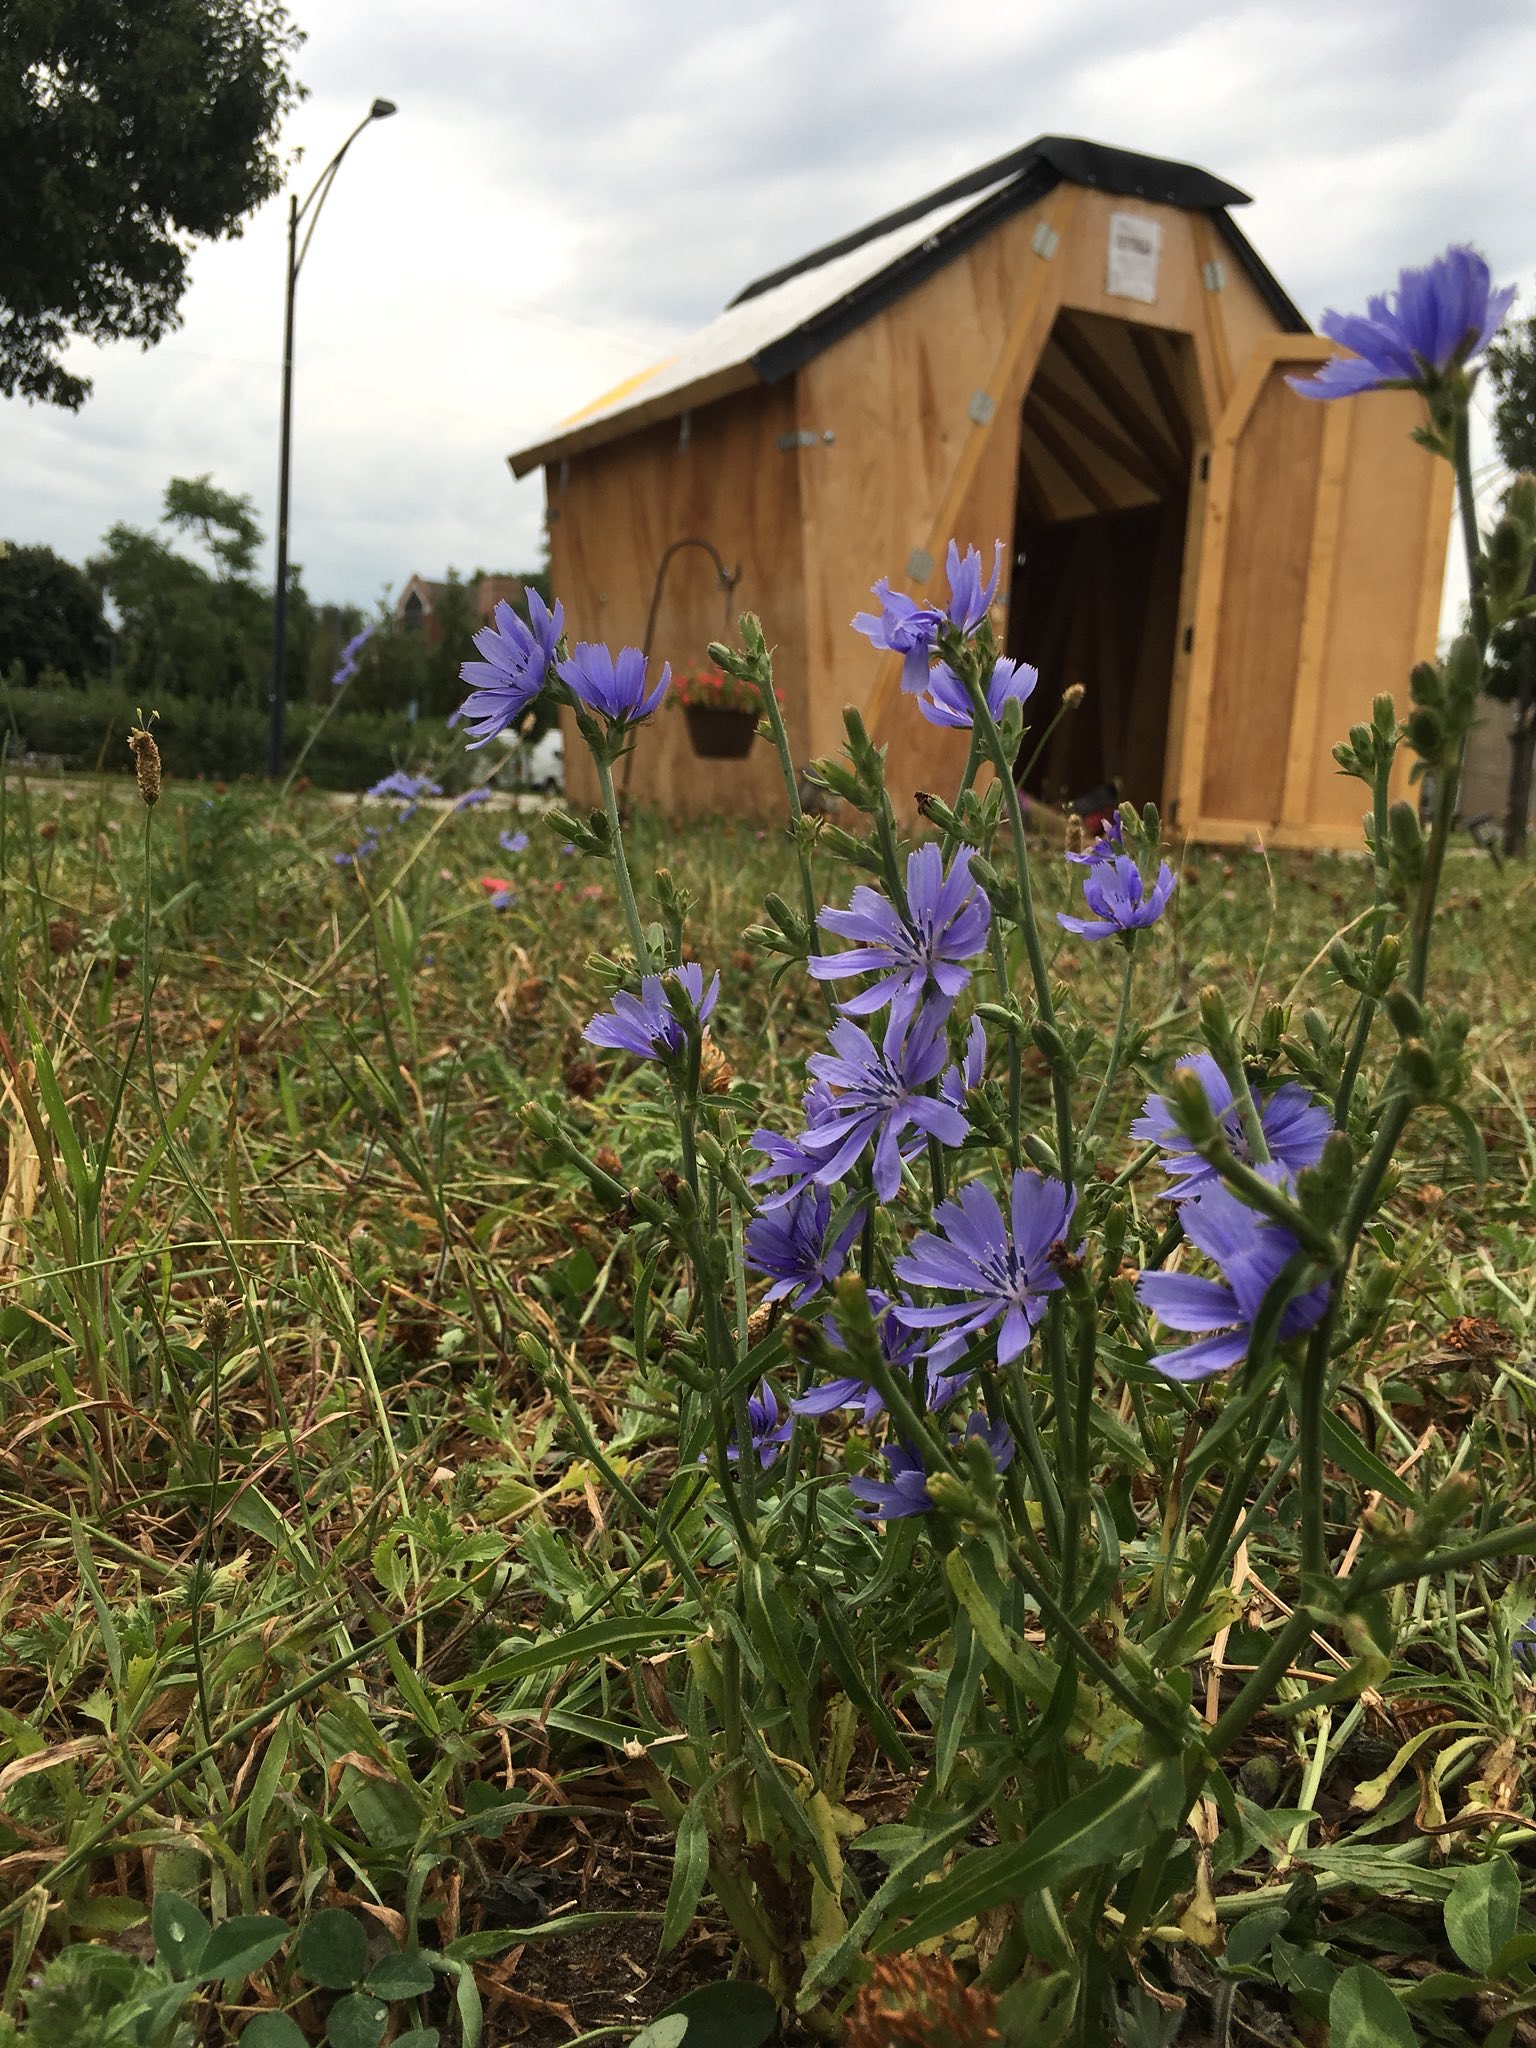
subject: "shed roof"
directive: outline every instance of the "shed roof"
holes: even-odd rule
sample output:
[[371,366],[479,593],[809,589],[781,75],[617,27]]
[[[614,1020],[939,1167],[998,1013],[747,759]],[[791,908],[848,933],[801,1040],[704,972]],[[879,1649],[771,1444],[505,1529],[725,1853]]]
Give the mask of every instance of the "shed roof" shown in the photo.
[[1227,213],[1229,207],[1250,203],[1247,194],[1198,167],[1074,138],[1047,135],[745,286],[717,318],[683,342],[676,352],[628,379],[508,458],[515,475],[745,388],[782,379],[902,296],[1013,214],[1034,204],[1060,183],[1069,182],[1208,214],[1284,331],[1307,332],[1308,324]]

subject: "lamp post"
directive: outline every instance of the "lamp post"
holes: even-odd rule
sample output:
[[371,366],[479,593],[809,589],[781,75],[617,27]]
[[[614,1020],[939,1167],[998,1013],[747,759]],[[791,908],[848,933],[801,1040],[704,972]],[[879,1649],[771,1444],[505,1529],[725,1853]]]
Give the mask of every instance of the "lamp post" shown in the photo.
[[[276,583],[274,597],[273,661],[270,706],[269,777],[278,782],[283,774],[286,704],[286,633],[294,311],[296,282],[319,216],[347,150],[367,125],[396,113],[395,103],[376,97],[367,113],[327,164],[301,205],[296,194],[290,196],[286,271]],[[307,215],[310,219],[301,246],[297,231]]]

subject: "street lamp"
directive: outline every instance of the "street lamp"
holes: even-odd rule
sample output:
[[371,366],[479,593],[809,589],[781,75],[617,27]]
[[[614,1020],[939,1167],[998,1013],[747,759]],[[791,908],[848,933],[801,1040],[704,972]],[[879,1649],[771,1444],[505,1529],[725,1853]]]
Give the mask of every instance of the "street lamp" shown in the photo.
[[[287,246],[276,583],[275,590],[272,677],[270,703],[269,776],[276,782],[283,774],[286,699],[286,631],[294,306],[297,278],[322,209],[345,154],[360,133],[374,121],[386,118],[397,112],[394,102],[376,97],[363,121],[351,132],[320,175],[301,206],[295,193],[290,196]],[[298,241],[299,226],[308,214],[309,222],[301,246]]]

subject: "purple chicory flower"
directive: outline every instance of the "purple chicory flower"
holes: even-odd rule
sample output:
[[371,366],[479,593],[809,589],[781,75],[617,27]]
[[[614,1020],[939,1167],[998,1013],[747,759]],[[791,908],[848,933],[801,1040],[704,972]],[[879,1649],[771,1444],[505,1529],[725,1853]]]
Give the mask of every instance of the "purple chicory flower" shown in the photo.
[[[917,709],[928,722],[941,727],[970,729],[973,724],[973,707],[964,683],[946,663],[940,662],[929,671],[924,694],[917,699]],[[1026,703],[1038,685],[1038,669],[1005,656],[997,659],[985,690],[985,698],[994,723],[1000,722],[1008,702]]]
[[332,688],[338,689],[351,680],[357,672],[358,663],[357,657],[376,631],[375,623],[369,623],[344,646],[338,666],[331,678]]
[[[764,1377],[756,1394],[748,1397],[747,1406],[751,1448],[763,1469],[769,1468],[776,1460],[783,1445],[789,1441],[793,1430],[793,1418],[783,1414],[770,1382]],[[727,1457],[732,1462],[738,1462],[741,1454],[737,1437],[733,1434],[727,1444]]]
[[[928,1351],[928,1341],[922,1333],[909,1328],[901,1318],[901,1309],[909,1304],[900,1299],[893,1301],[878,1289],[871,1289],[868,1298],[884,1358],[893,1371],[909,1379],[915,1401],[918,1369]],[[859,1410],[867,1427],[885,1411],[885,1402],[877,1387],[854,1375],[841,1375],[828,1380],[806,1392],[790,1404],[794,1412],[820,1416],[842,1408]],[[937,1415],[966,1388],[971,1373],[946,1374],[936,1368],[964,1347],[961,1343],[932,1353],[923,1376],[923,1407]],[[827,1336],[838,1349],[845,1348],[833,1318],[823,1320]]]
[[[1254,1322],[1267,1290],[1299,1247],[1294,1235],[1238,1201],[1224,1186],[1215,1185],[1188,1202],[1180,1214],[1186,1238],[1214,1261],[1224,1277],[1218,1281],[1180,1272],[1143,1272],[1137,1283],[1137,1295],[1168,1329],[1202,1334],[1202,1341],[1157,1356],[1152,1363],[1166,1378],[1192,1382],[1237,1365],[1247,1355]],[[1324,1313],[1330,1293],[1326,1282],[1287,1303],[1278,1330],[1283,1341],[1311,1329]]]
[[414,776],[403,770],[396,770],[380,779],[365,792],[366,797],[415,803],[425,796],[441,795],[441,787],[426,776]]
[[848,1249],[864,1222],[864,1209],[859,1207],[833,1240],[827,1241],[832,1209],[831,1196],[825,1188],[812,1183],[804,1186],[788,1203],[762,1208],[747,1225],[744,1241],[746,1264],[774,1281],[764,1298],[769,1301],[787,1300],[790,1309],[799,1309],[816,1294],[832,1285],[842,1270]]
[[508,853],[515,855],[525,851],[529,843],[529,836],[525,831],[520,830],[510,833],[503,831],[499,836],[499,846]]
[[902,1138],[913,1127],[953,1146],[968,1136],[969,1125],[955,1106],[922,1092],[943,1067],[947,1048],[942,1007],[931,1002],[909,1018],[893,1012],[878,1050],[864,1029],[850,1019],[841,1019],[829,1033],[830,1052],[811,1054],[807,1069],[832,1090],[832,1099],[821,1116],[799,1135],[798,1144],[821,1160],[814,1177],[824,1185],[841,1180],[872,1145],[874,1190],[881,1202],[893,1201],[901,1182]]
[[1472,364],[1491,342],[1516,294],[1515,285],[1494,291],[1487,262],[1469,246],[1453,246],[1424,269],[1404,269],[1394,294],[1370,297],[1365,315],[1341,315],[1329,309],[1320,321],[1323,333],[1354,353],[1349,357],[1332,356],[1312,378],[1288,377],[1291,388],[1304,397],[1322,399],[1344,397],[1379,388],[1420,387]]
[[944,614],[932,605],[922,604],[902,593],[891,590],[888,580],[883,577],[871,587],[882,608],[878,615],[866,612],[857,614],[851,622],[855,630],[867,636],[877,649],[903,656],[902,690],[911,694],[926,688],[933,646],[945,622]]
[[487,787],[477,786],[463,793],[454,803],[453,810],[457,812],[480,806],[490,801],[492,792]]
[[980,1180],[967,1183],[955,1200],[938,1203],[933,1213],[938,1232],[919,1232],[906,1254],[892,1262],[895,1274],[909,1285],[961,1293],[959,1302],[900,1309],[902,1320],[915,1328],[946,1331],[948,1339],[968,1339],[1001,1317],[997,1348],[998,1363],[1007,1364],[1025,1349],[1045,1307],[1045,1296],[1063,1284],[1050,1258],[1054,1247],[1064,1241],[1075,1207],[1076,1194],[1059,1180],[1017,1168],[1013,1175],[1010,1200],[1011,1233],[993,1190]]
[[[1292,1184],[1297,1173],[1318,1163],[1333,1125],[1329,1111],[1298,1083],[1287,1082],[1259,1105],[1259,1118],[1272,1163],[1283,1170],[1283,1184]],[[1155,1143],[1163,1154],[1162,1164],[1173,1184],[1164,1192],[1167,1200],[1186,1201],[1221,1183],[1217,1171],[1197,1154],[1179,1128],[1167,1098],[1155,1092],[1146,1099],[1141,1115],[1131,1123],[1130,1135],[1139,1141]],[[1178,1064],[1176,1072],[1192,1071],[1197,1077],[1234,1157],[1246,1165],[1256,1164],[1229,1081],[1212,1055],[1206,1052]]]
[[984,583],[980,551],[974,546],[969,546],[962,560],[956,541],[951,539],[947,548],[946,567],[951,599],[943,614],[948,622],[966,635],[974,633],[986,617],[995,597],[1001,576],[1004,548],[1001,539],[995,543],[994,566],[990,580]]
[[658,684],[647,693],[647,658],[639,648],[623,647],[616,657],[604,643],[580,642],[567,659],[557,664],[557,673],[587,710],[600,714],[612,724],[634,724],[650,716],[660,704],[670,682],[670,666],[664,663]]
[[505,600],[496,604],[492,623],[474,636],[473,645],[484,659],[463,664],[459,676],[471,689],[461,714],[470,720],[468,746],[477,748],[516,723],[543,688],[564,626],[563,606],[557,600],[551,613],[537,591],[530,588],[526,593],[530,620],[526,624]]
[[[892,1520],[930,1512],[933,1505],[927,1491],[927,1476],[919,1455],[909,1446],[893,1442],[882,1449],[890,1476],[886,1482],[856,1478],[849,1481],[849,1491],[866,1506],[860,1511],[870,1520]],[[997,1471],[1005,1471],[1012,1462],[1015,1446],[1005,1424],[990,1425],[985,1414],[973,1413],[968,1419],[962,1438],[951,1439],[955,1442],[978,1436],[988,1447]]]
[[674,982],[682,988],[702,1025],[710,1016],[718,996],[720,976],[716,973],[706,991],[700,964],[690,961],[662,975],[644,975],[639,996],[623,990],[616,995],[610,1009],[600,1013],[586,1025],[582,1038],[591,1043],[647,1059],[670,1057],[682,1051],[686,1042],[685,1028],[669,1002],[667,983]]
[[[784,1180],[787,1184],[773,1195],[761,1198],[762,1209],[774,1209],[789,1203],[814,1181],[821,1163],[819,1155],[806,1150],[798,1139],[782,1135],[767,1128],[760,1128],[751,1134],[751,1146],[766,1155],[766,1163],[747,1176],[749,1186],[762,1186],[776,1180]],[[833,1105],[832,1090],[823,1082],[813,1080],[803,1096],[802,1113],[804,1124],[809,1127],[823,1120]]]
[[1085,919],[1058,912],[1058,922],[1063,928],[1091,942],[1151,926],[1161,915],[1175,887],[1175,874],[1166,861],[1161,864],[1157,878],[1148,890],[1136,862],[1129,855],[1119,854],[1092,864],[1083,879],[1084,899],[1096,917]]
[[839,1004],[847,1015],[866,1015],[890,1003],[893,1017],[913,1012],[932,983],[949,1004],[971,979],[967,962],[985,947],[991,922],[990,900],[970,875],[970,851],[957,851],[946,877],[939,846],[931,841],[909,855],[905,883],[911,921],[903,917],[887,898],[865,884],[855,887],[848,909],[823,908],[817,921],[826,931],[856,942],[852,950],[827,956],[812,955],[806,965],[813,978],[831,980],[864,973],[876,973],[880,979]]
[[1079,851],[1068,851],[1065,856],[1068,863],[1093,868],[1125,856],[1124,831],[1123,822],[1117,810],[1112,813],[1109,820],[1091,844]]

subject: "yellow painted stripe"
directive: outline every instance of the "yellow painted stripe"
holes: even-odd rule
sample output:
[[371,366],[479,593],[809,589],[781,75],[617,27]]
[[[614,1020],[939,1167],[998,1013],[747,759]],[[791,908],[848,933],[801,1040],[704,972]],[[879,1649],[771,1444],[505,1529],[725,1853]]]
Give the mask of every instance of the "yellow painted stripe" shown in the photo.
[[635,373],[585,406],[560,421],[561,427],[571,427],[604,411],[631,395],[642,386],[677,362],[677,356],[673,355]]

